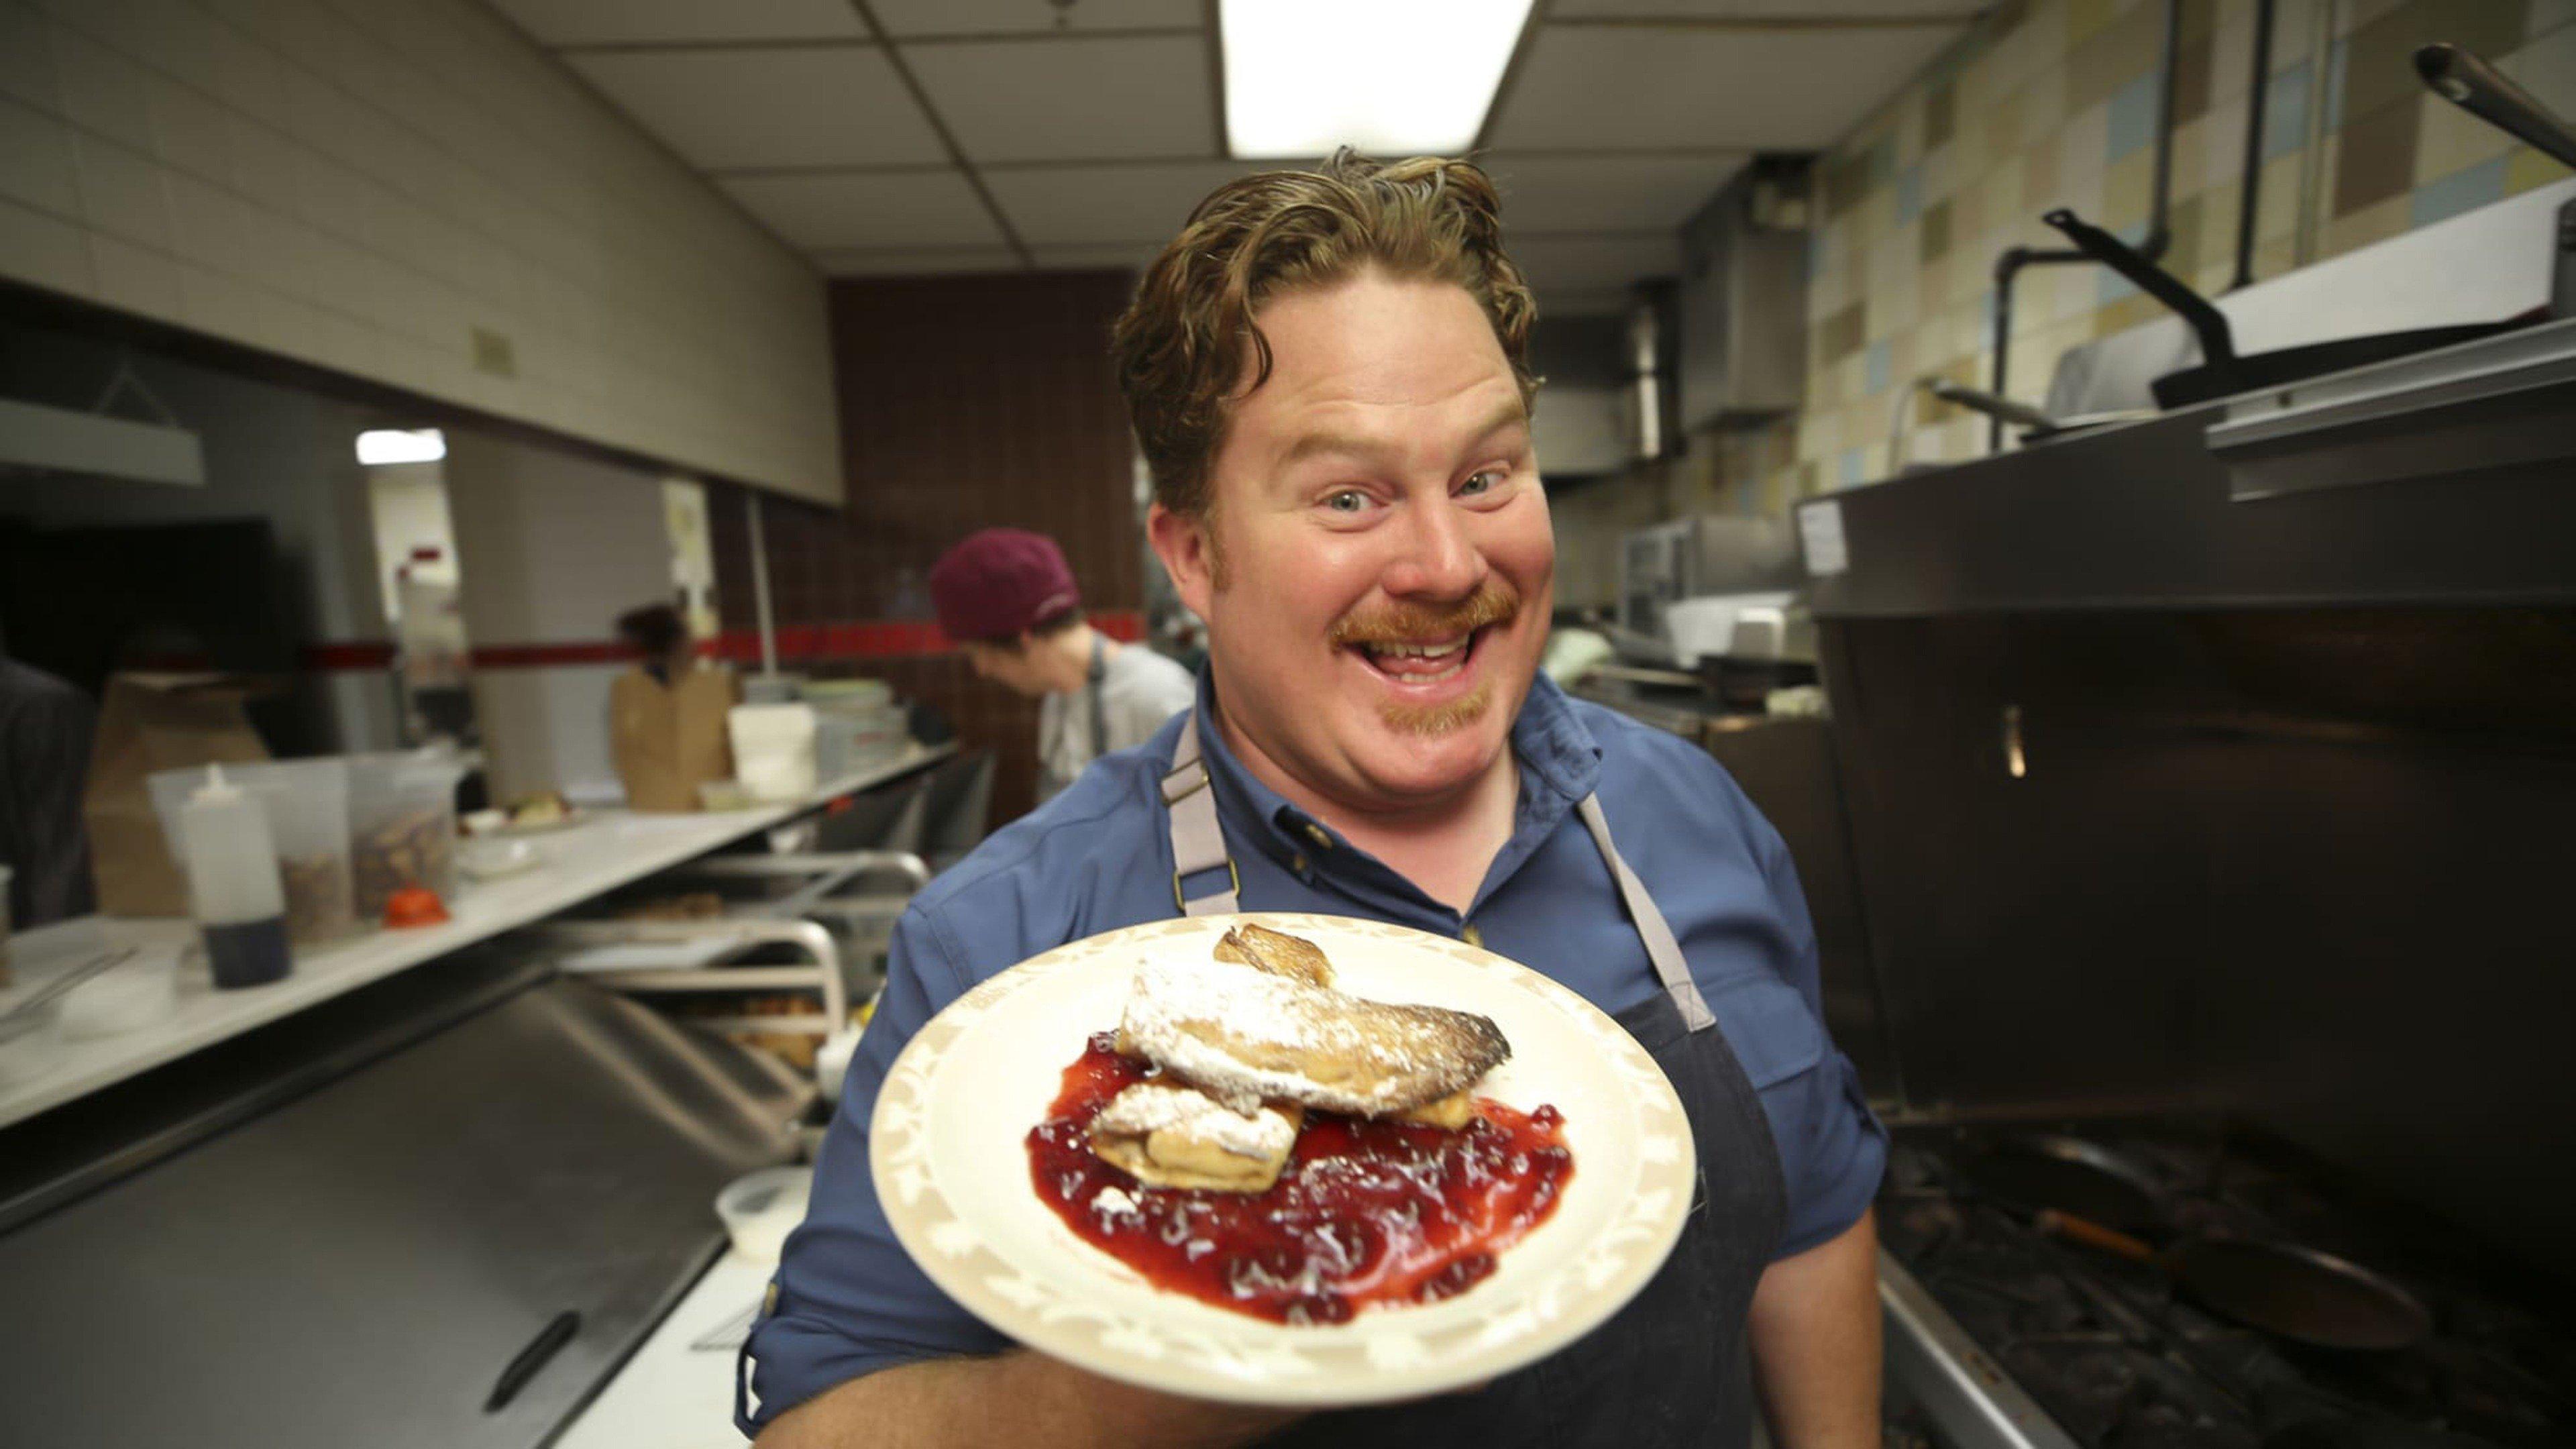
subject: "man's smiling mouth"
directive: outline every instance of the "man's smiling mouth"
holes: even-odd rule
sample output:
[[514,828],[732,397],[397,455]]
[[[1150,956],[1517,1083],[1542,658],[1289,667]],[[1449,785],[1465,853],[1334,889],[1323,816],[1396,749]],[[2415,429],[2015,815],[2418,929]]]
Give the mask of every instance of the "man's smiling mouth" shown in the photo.
[[1434,684],[1454,677],[1466,669],[1487,629],[1482,628],[1444,639],[1427,641],[1365,641],[1350,645],[1373,669],[1393,680],[1407,684]]

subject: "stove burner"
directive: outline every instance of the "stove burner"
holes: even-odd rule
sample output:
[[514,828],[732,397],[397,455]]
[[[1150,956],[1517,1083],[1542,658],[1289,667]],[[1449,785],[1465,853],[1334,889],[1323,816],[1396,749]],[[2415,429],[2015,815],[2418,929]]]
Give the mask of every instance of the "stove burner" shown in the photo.
[[2028,1212],[1970,1166],[1995,1161],[1990,1141],[1948,1130],[1900,1131],[1879,1205],[1884,1249],[2070,1438],[2089,1449],[2185,1444],[2223,1449],[2470,1449],[2512,1449],[2569,1442],[2576,1370],[2576,1325],[2547,1322],[2510,1300],[2515,1287],[2428,1249],[2440,1236],[2353,1202],[2295,1165],[2204,1134],[2124,1133],[2109,1142],[2165,1216],[2162,1231],[2315,1243],[2335,1257],[2381,1265],[2430,1307],[2435,1331],[2415,1346],[2375,1353],[2306,1348],[2221,1320],[2178,1292],[2163,1269],[2065,1245],[2033,1229]]

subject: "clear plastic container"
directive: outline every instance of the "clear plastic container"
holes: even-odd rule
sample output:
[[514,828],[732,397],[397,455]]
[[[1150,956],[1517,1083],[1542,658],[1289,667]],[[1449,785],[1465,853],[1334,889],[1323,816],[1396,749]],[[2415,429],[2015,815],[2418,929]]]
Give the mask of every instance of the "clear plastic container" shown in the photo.
[[381,922],[387,900],[399,889],[413,885],[426,887],[451,906],[458,898],[456,791],[465,767],[452,757],[434,750],[417,752],[349,755],[348,820],[355,910],[363,921]]
[[[298,946],[323,944],[347,938],[375,922],[355,911],[351,882],[348,760],[337,756],[287,761],[243,763],[224,767],[226,777],[257,798],[265,809],[285,897],[287,931]],[[202,766],[154,774],[147,784],[175,859],[180,856],[178,810],[207,775]]]

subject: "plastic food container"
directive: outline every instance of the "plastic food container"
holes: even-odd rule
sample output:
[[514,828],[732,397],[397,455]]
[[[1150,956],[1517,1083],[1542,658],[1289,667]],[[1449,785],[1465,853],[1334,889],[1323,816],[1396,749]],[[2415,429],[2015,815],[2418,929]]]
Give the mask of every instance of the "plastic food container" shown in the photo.
[[55,1003],[59,1031],[65,1040],[87,1040],[145,1029],[167,1020],[176,1010],[178,957],[174,955],[139,955],[74,986]]
[[809,1167],[782,1167],[760,1170],[733,1181],[719,1193],[715,1205],[737,1251],[760,1263],[776,1263],[789,1234],[805,1217],[811,1194],[813,1169]]
[[442,752],[356,754],[347,758],[349,777],[347,810],[355,911],[362,920],[380,923],[390,896],[407,885],[422,885],[450,904],[457,899],[455,790],[465,767]]
[[[356,912],[352,897],[348,806],[349,768],[347,759],[335,757],[225,765],[224,776],[259,801],[265,812],[283,888],[287,934],[296,945],[315,945],[348,938],[374,923]],[[178,811],[208,776],[202,766],[151,775],[147,785],[175,860],[182,856]]]
[[817,789],[816,711],[806,704],[748,704],[733,707],[728,716],[729,735],[739,781],[755,799],[766,801],[800,800]]

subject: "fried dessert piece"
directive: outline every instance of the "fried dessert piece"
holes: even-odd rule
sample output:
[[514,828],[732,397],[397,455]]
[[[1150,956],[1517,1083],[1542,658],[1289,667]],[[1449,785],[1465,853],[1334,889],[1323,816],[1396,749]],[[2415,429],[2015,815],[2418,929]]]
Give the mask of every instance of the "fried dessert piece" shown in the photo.
[[1265,973],[1329,989],[1334,983],[1334,971],[1323,952],[1310,941],[1246,921],[1228,930],[1214,948],[1215,960],[1247,965]]
[[1092,1150],[1102,1159],[1130,1173],[1147,1186],[1252,1193],[1264,1192],[1276,1181],[1296,1141],[1303,1111],[1259,1106],[1249,1115],[1239,1114],[1194,1088],[1148,1081],[1127,1087],[1098,1112],[1089,1127]]
[[1398,1121],[1454,1131],[1464,1128],[1477,1117],[1470,1091],[1463,1089],[1436,1100],[1395,1115]]
[[1246,1115],[1264,1101],[1281,1101],[1359,1116],[1385,1117],[1423,1106],[1466,1089],[1509,1055],[1509,1044],[1490,1018],[1436,1007],[1373,1002],[1267,974],[1218,971],[1188,962],[1144,963],[1136,974],[1119,1030],[1119,1051],[1145,1057]]

